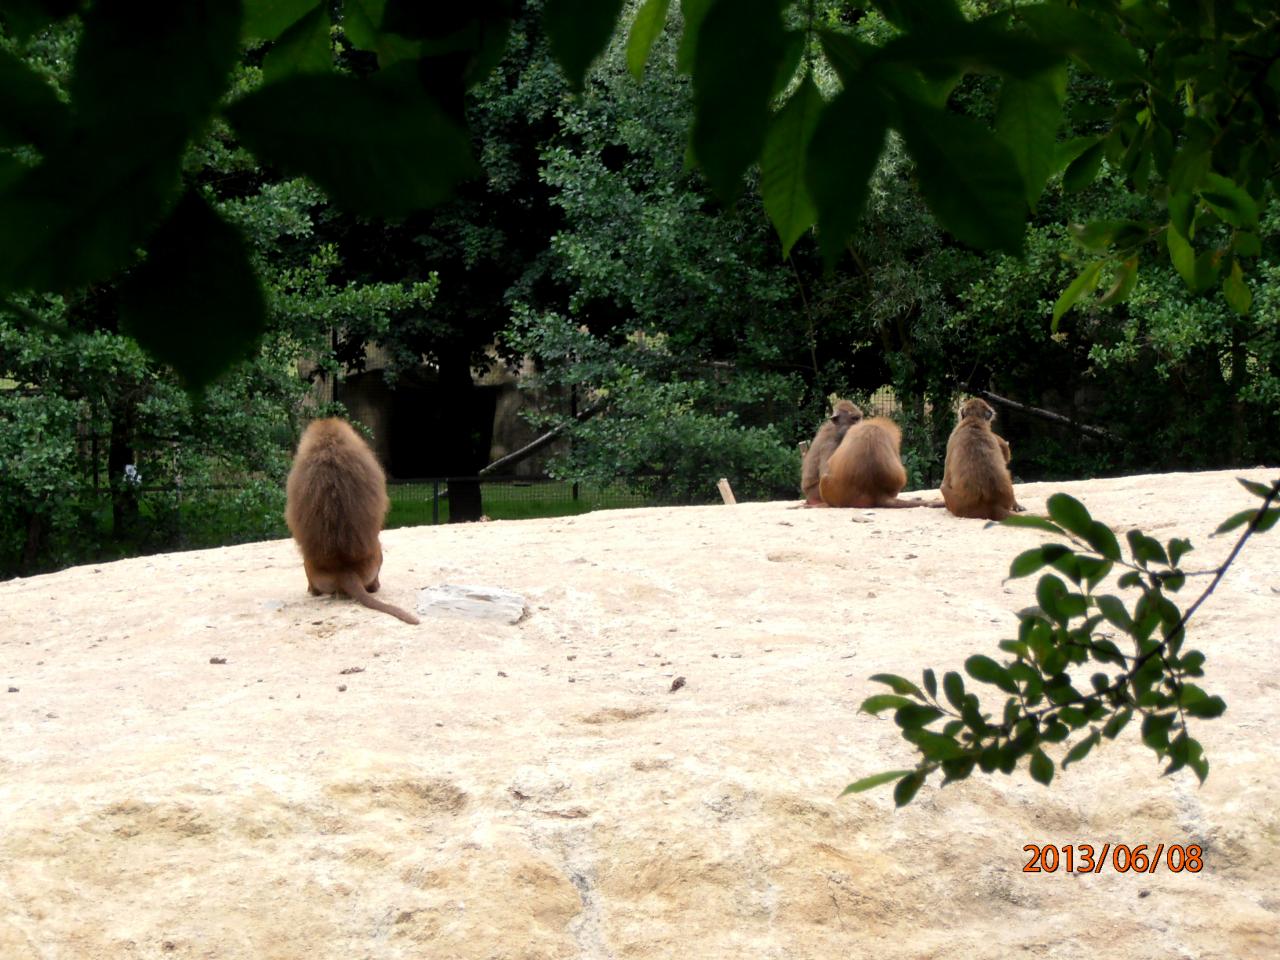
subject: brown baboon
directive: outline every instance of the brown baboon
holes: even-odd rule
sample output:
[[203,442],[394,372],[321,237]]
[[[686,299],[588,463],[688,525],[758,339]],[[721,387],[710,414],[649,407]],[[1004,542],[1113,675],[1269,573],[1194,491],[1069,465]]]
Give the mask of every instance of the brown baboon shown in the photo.
[[900,500],[898,495],[906,484],[906,473],[900,458],[901,431],[892,420],[875,417],[864,420],[849,428],[837,449],[829,458],[826,469],[820,477],[819,489],[822,500],[831,507],[921,507],[935,505],[920,501]]
[[820,477],[831,455],[837,448],[850,427],[862,420],[862,411],[850,401],[840,399],[834,403],[832,414],[819,428],[803,459],[801,479],[807,506],[826,506],[819,493]]
[[286,521],[302,553],[310,594],[317,595],[340,591],[368,607],[390,614],[415,625],[420,621],[410,613],[370,596],[379,589],[379,573],[383,558],[378,535],[389,507],[384,472],[366,442],[343,420],[332,418],[313,421],[302,436],[287,483]]
[[948,510],[959,517],[1001,520],[1023,509],[1015,500],[1011,476],[1007,466],[1012,455],[1008,443],[992,431],[991,423],[996,415],[994,409],[982,399],[974,398],[965,402],[960,409],[958,421],[948,440],[941,492]]

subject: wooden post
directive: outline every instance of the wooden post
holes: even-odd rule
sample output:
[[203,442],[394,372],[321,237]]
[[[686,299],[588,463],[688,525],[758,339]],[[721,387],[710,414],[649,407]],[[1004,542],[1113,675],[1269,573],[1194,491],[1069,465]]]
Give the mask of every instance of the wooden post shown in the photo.
[[718,482],[717,486],[723,500],[726,505],[736,505],[736,500],[727,478],[721,478]]

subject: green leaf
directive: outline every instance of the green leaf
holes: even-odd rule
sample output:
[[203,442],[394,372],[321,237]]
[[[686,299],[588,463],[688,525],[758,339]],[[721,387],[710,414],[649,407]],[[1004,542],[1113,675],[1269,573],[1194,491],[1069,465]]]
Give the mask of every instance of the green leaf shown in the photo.
[[926,30],[936,24],[952,27],[963,23],[963,18],[954,0],[874,0],[874,5],[889,23],[903,30]]
[[842,92],[824,108],[812,135],[806,159],[805,180],[809,196],[817,211],[819,231],[818,240],[826,264],[833,264],[843,252],[846,240],[853,234],[865,206],[869,181],[881,154],[887,130],[887,117],[876,91],[851,80]]
[[1063,581],[1053,574],[1045,574],[1039,579],[1036,590],[1037,602],[1048,618],[1061,622],[1068,618],[1060,611],[1060,603],[1067,593],[1067,588]]
[[1178,566],[1178,562],[1193,549],[1191,541],[1180,536],[1175,536],[1175,538],[1169,541],[1169,566],[1174,567]]
[[1055,534],[1060,534],[1064,532],[1055,524],[1046,518],[1040,516],[1021,514],[1014,514],[1000,522],[1002,526],[1040,529]]
[[1098,306],[1110,306],[1126,301],[1136,285],[1138,274],[1138,259],[1136,255],[1121,262],[1116,268],[1112,286],[1098,301]]
[[1063,174],[1063,188],[1066,193],[1080,192],[1094,182],[1099,172],[1104,153],[1103,143],[1098,141],[1084,150],[1068,164]]
[[1120,548],[1114,533],[1104,524],[1098,521],[1091,521],[1083,534],[1083,538],[1103,557],[1109,560],[1116,561],[1121,558]]
[[31,144],[47,152],[66,137],[70,124],[70,111],[58,98],[53,88],[8,51],[0,49],[0,146],[15,146]]
[[683,31],[677,53],[677,71],[687,75],[693,71],[699,34],[702,22],[715,0],[680,0],[681,16],[683,23]]
[[[1050,517],[1067,531],[1087,541],[1090,534],[1094,532],[1094,520],[1081,502],[1067,494],[1057,493],[1049,497],[1046,504]],[[1118,543],[1116,548],[1118,556]]]
[[1178,661],[1178,669],[1190,676],[1203,676],[1203,665],[1206,659],[1204,654],[1200,651],[1192,650],[1184,654]]
[[627,48],[627,59],[628,67],[635,79],[640,80],[654,42],[661,32],[666,22],[670,0],[645,0],[634,20],[628,37]]
[[1025,80],[1009,78],[1003,82],[996,117],[996,136],[1010,148],[1025,185],[1025,198],[1028,206],[1034,207],[1054,170],[1056,155],[1056,136],[1062,117],[1063,76],[1057,71],[1043,73]]
[[1086,136],[1084,137],[1076,137],[1059,143],[1055,145],[1054,173],[1060,173],[1074,160],[1090,147],[1098,143],[1100,139],[1096,136]]
[[1158,752],[1163,752],[1168,746],[1168,733],[1176,719],[1176,714],[1172,713],[1156,714],[1152,713],[1145,716],[1142,725],[1142,737],[1145,744]]
[[789,87],[803,58],[808,41],[808,34],[802,30],[786,30],[783,34],[783,53],[771,89],[771,99],[778,97]]
[[1258,211],[1257,204],[1247,191],[1238,186],[1231,180],[1215,173],[1205,173],[1200,194],[1205,203],[1225,222],[1236,228],[1252,230],[1258,227]]
[[318,7],[287,28],[263,61],[262,69],[265,81],[271,82],[296,73],[323,73],[332,70],[333,60],[330,37],[330,26],[327,10]]
[[1171,262],[1188,288],[1194,289],[1196,283],[1195,260],[1195,252],[1189,241],[1171,224],[1165,233],[1166,246],[1169,253]]
[[[129,14],[122,0],[103,0],[85,13],[68,92],[76,106],[74,127],[63,137],[55,130],[66,112],[52,107],[44,162],[11,182],[0,198],[0,290],[62,291],[102,279],[135,261],[137,249],[177,197],[182,158],[188,139],[203,127],[225,89],[238,52],[239,3],[207,0],[148,7],[146,17]],[[17,97],[41,96],[18,79]]]
[[1145,566],[1153,560],[1165,565],[1168,565],[1168,557],[1159,541],[1136,530],[1130,530],[1126,534],[1130,549],[1135,561],[1141,566]]
[[936,699],[937,691],[937,684],[936,675],[931,668],[925,668],[922,675],[924,687],[929,696]]
[[944,693],[952,705],[958,710],[963,710],[965,706],[965,692],[963,678],[956,672],[950,671],[944,674],[943,685]]
[[1192,716],[1203,719],[1211,719],[1222,715],[1226,709],[1225,701],[1221,697],[1207,695],[1204,691],[1192,684],[1184,684],[1180,691],[1179,702],[1185,712]]
[[1125,632],[1132,630],[1133,622],[1126,608],[1119,598],[1109,595],[1094,597],[1094,602],[1107,621]]
[[1123,666],[1125,661],[1117,645],[1109,640],[1101,638],[1093,640],[1090,650],[1095,660],[1105,663],[1112,663]]
[[552,55],[560,65],[573,90],[578,91],[582,89],[587,70],[598,55],[603,51],[612,35],[624,0],[547,0],[543,9],[543,25]]
[[902,695],[911,695],[923,701],[924,696],[918,687],[913,683],[900,676],[888,674],[871,675],[870,680],[888,685],[896,693]]
[[1082,223],[1072,223],[1068,225],[1068,231],[1076,242],[1086,249],[1095,252],[1103,252],[1113,245],[1122,249],[1133,247],[1144,243],[1151,236],[1149,226],[1143,221],[1124,219],[1100,219]]
[[289,27],[321,7],[318,0],[245,0],[241,34],[248,39],[272,40],[278,37]]
[[341,26],[344,36],[359,49],[376,52],[379,40],[378,24],[382,18],[381,8],[385,5],[383,0],[344,0],[342,11]]
[[1229,307],[1238,314],[1244,316],[1248,316],[1252,302],[1252,292],[1244,281],[1242,271],[1238,261],[1234,261],[1230,272],[1224,279],[1222,285],[1224,297]]
[[927,759],[939,761],[953,759],[963,759],[966,755],[964,749],[953,739],[945,736],[922,728],[908,728],[903,731],[904,738],[917,745]]
[[860,707],[860,711],[876,715],[886,709],[897,709],[914,703],[906,697],[894,694],[878,694],[864,700]]
[[1092,72],[1114,81],[1131,81],[1143,75],[1143,64],[1134,47],[1118,30],[1122,21],[1114,15],[1095,18],[1082,11],[1053,3],[1040,3],[1016,8],[1016,16],[1028,24],[1039,39],[1048,44],[1062,47],[1085,64]]
[[471,155],[469,134],[455,123],[421,90],[413,64],[406,63],[377,72],[369,81],[336,75],[300,75],[263,87],[232,105],[227,113],[238,135],[258,156],[289,171],[308,175],[340,205],[359,213],[396,218],[441,202],[459,182],[479,172]]
[[1113,570],[1114,562],[1108,559],[1099,560],[1085,556],[1077,557],[1078,563],[1078,569],[1090,592]]
[[1124,728],[1132,718],[1133,712],[1131,708],[1126,708],[1112,716],[1103,727],[1102,735],[1108,739],[1114,739]]
[[1072,747],[1062,762],[1062,766],[1064,769],[1071,764],[1082,760],[1100,740],[1100,733],[1096,729],[1091,731],[1089,735]]
[[1024,577],[1033,573],[1045,566],[1047,562],[1042,546],[1022,552],[1011,561],[1009,579]]
[[805,184],[806,152],[824,106],[824,101],[811,77],[807,76],[773,119],[764,146],[761,162],[760,190],[766,212],[773,223],[781,241],[783,258],[787,257],[796,240],[815,223],[817,215]]
[[165,223],[152,236],[146,261],[135,271],[121,291],[121,330],[136,339],[151,355],[173,366],[187,385],[201,389],[237,359],[251,355],[266,324],[265,302],[240,234],[216,214],[194,190],[188,191]]
[[910,703],[897,709],[894,719],[897,725],[905,730],[909,730],[927,725],[943,715],[941,711],[934,707],[921,704]]
[[1202,747],[1198,741],[1188,738],[1188,753],[1187,762],[1196,774],[1200,783],[1203,784],[1209,772],[1209,762],[1203,755]]
[[973,678],[982,682],[994,685],[1008,693],[1014,694],[1018,693],[1018,687],[1006,669],[990,657],[982,655],[972,655],[965,662],[966,672]]
[[1051,329],[1056,332],[1061,319],[1075,304],[1081,297],[1093,291],[1097,284],[1105,261],[1096,261],[1086,266],[1081,272],[1063,292],[1054,305]]
[[1247,491],[1264,500],[1271,496],[1274,488],[1272,485],[1249,480],[1246,478],[1237,477],[1237,482],[1241,484]]
[[1231,249],[1238,257],[1255,257],[1260,256],[1262,251],[1261,242],[1257,234],[1245,231],[1236,231],[1233,235]]
[[1032,754],[1029,765],[1031,775],[1034,780],[1046,786],[1050,784],[1054,775],[1054,766],[1053,762],[1042,749],[1037,748]]
[[971,757],[965,757],[964,759],[948,760],[942,762],[942,768],[945,774],[944,785],[966,779],[971,773],[975,765],[975,760]]
[[[115,123],[151,129],[162,124],[187,137],[200,130],[228,86],[230,71],[239,54],[240,4],[234,0],[204,0],[146,5],[146,15],[139,15],[126,0],[105,0],[94,4],[84,16],[84,26],[68,91],[83,124],[101,129]],[[122,149],[129,149],[127,131],[116,134]]]
[[1264,533],[1272,529],[1280,518],[1280,508],[1272,508],[1264,512],[1254,528],[1256,533]]
[[785,51],[782,22],[778,0],[716,0],[701,23],[695,56],[693,79],[694,117],[692,131],[693,151],[714,192],[726,203],[736,198],[743,188],[743,174],[762,151],[770,119],[769,106],[775,76]]
[[863,778],[848,785],[839,796],[855,793],[860,793],[886,783],[911,775],[913,771],[907,770],[897,770],[884,772]]
[[1193,236],[1193,229],[1197,203],[1196,198],[1188,193],[1175,193],[1170,195],[1168,203],[1169,217],[1169,229],[1175,230],[1180,234],[1182,239],[1187,240]]
[[1231,531],[1251,521],[1258,512],[1257,508],[1242,511],[1232,516],[1222,523],[1214,532],[1214,536]]
[[[1045,71],[1063,60],[1060,51],[1024,33],[1012,33],[1006,28],[1007,19],[1002,13],[971,21],[962,18],[948,22],[934,16],[884,44],[876,58],[880,62],[902,63],[919,70],[932,79],[973,72],[999,72],[1012,79],[1031,80],[1044,75]],[[1065,74],[1060,85],[1065,95]]]
[[920,192],[943,227],[963,242],[980,249],[996,249],[1015,254],[1021,250],[1027,213],[1026,190],[1011,151],[976,120],[909,100],[901,101],[901,131],[907,149],[915,163]]
[[161,126],[134,131],[127,149],[120,149],[115,128],[75,140],[78,150],[58,153],[11,184],[0,197],[0,290],[61,291],[104,279],[134,261],[139,245],[178,195],[183,135]]
[[923,783],[926,775],[918,771],[900,779],[894,791],[895,806],[901,807],[910,803]]

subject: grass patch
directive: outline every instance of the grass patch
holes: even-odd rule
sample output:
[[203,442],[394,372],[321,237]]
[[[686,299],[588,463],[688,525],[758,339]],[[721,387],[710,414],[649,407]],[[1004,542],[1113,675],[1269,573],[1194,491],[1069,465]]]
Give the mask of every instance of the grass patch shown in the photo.
[[[574,515],[601,509],[644,506],[648,503],[641,496],[622,490],[596,487],[588,484],[579,484],[578,497],[574,500],[572,483],[554,481],[533,483],[498,482],[481,484],[482,508],[484,515],[492,519],[523,519]],[[404,526],[427,525],[433,523],[433,484],[410,484],[390,484],[388,491],[391,501],[391,508],[385,526],[389,528]],[[449,501],[443,483],[436,511],[436,522],[445,523],[449,521]]]

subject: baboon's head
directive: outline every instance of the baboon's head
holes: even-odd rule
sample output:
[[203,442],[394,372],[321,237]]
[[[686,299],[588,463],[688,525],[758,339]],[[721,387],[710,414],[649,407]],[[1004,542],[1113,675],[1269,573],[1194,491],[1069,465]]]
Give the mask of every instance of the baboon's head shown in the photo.
[[996,415],[995,410],[985,401],[979,398],[971,398],[962,405],[959,412],[959,420],[974,419],[989,423],[995,419]]
[[863,417],[862,411],[850,401],[844,400],[839,400],[834,405],[830,420],[843,430],[845,430],[861,421]]

